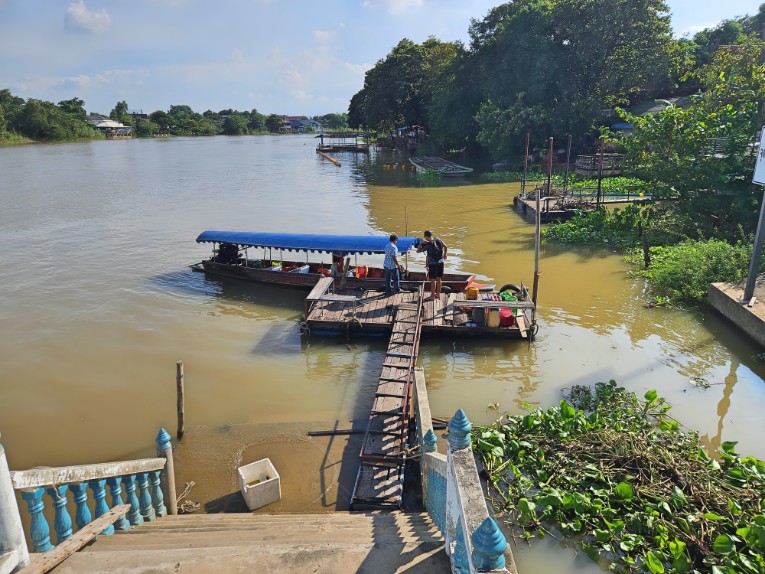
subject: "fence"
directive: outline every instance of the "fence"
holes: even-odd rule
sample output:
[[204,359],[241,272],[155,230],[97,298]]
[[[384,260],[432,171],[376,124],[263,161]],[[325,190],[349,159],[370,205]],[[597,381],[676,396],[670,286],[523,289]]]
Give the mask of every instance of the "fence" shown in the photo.
[[445,538],[445,549],[451,560],[452,572],[463,574],[482,572],[497,572],[517,574],[517,569],[505,538],[494,519],[489,515],[471,446],[470,434],[472,427],[464,412],[459,408],[449,423],[447,455],[437,452],[437,439],[432,426],[432,419],[428,402],[424,371],[418,368],[415,373],[415,389],[414,406],[417,430],[417,440],[422,452],[421,463],[423,496],[425,508]]
[[[115,508],[124,506],[123,491],[130,509],[100,533],[111,536],[117,530],[128,530],[131,525],[140,525],[169,514],[177,514],[172,451],[169,434],[162,428],[156,438],[158,458],[53,468],[37,468],[20,471],[9,471],[4,450],[0,444],[0,572],[11,572],[18,566],[29,564],[29,552],[14,491],[19,491],[30,516],[29,538],[32,543],[34,552],[48,552],[55,547],[51,540],[51,527],[44,513],[47,494],[53,509],[53,530],[58,545],[71,538],[75,532]],[[107,488],[112,505],[107,504]],[[72,506],[74,511],[74,522],[69,510]],[[93,503],[89,505],[89,491]],[[166,505],[165,492],[169,498]],[[71,503],[67,496],[71,492]]]

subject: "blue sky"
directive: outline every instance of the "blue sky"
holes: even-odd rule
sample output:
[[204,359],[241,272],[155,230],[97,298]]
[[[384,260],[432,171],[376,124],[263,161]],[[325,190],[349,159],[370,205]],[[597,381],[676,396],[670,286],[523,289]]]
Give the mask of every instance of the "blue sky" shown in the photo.
[[[363,73],[405,36],[419,43],[432,34],[442,40],[466,40],[470,17],[481,18],[499,1],[475,0],[227,0],[214,3],[202,0],[0,0],[0,89],[9,88],[16,95],[54,101],[78,97],[85,99],[87,111],[108,113],[118,100],[126,100],[130,108],[149,112],[179,104],[189,105],[197,111],[231,108],[292,115],[313,115],[346,110],[350,97],[363,86]],[[676,36],[714,25],[722,19],[756,12],[762,0],[668,0]]]

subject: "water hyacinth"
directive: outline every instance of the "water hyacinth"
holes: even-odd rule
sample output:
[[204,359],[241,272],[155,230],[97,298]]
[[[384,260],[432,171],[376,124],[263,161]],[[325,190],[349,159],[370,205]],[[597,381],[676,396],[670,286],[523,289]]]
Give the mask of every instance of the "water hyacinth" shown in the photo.
[[533,410],[524,415],[503,416],[489,426],[473,428],[473,447],[485,466],[491,500],[500,516],[510,525],[514,536],[529,540],[545,534],[562,537],[595,560],[618,572],[734,574],[765,572],[765,463],[753,457],[742,457],[735,453],[735,443],[727,442],[713,458],[699,443],[698,434],[684,430],[669,414],[669,405],[652,390],[641,400],[612,381],[589,387],[574,386],[556,408]]

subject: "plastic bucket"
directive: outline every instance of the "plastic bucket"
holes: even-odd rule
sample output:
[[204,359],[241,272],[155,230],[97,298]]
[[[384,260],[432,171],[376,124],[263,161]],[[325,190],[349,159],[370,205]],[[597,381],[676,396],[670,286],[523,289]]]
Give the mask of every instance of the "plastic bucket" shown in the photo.
[[510,327],[515,325],[516,321],[515,317],[511,309],[504,308],[500,310],[500,327]]
[[467,287],[466,292],[466,299],[471,300],[477,300],[480,291],[478,287]]
[[496,328],[500,326],[500,310],[496,308],[489,308],[486,312],[486,326],[489,328]]

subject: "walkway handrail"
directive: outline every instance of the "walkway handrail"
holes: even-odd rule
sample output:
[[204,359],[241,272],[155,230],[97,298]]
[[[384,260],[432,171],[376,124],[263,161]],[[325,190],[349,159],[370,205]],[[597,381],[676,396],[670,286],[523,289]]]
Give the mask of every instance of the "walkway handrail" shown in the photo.
[[[115,530],[128,530],[131,525],[139,525],[177,512],[175,496],[174,469],[170,436],[165,429],[161,429],[156,439],[158,457],[134,460],[53,468],[43,467],[13,472],[9,472],[3,448],[0,444],[0,563],[4,556],[13,558],[16,566],[24,566],[29,563],[29,555],[15,492],[19,491],[30,515],[29,535],[35,552],[47,552],[54,548],[51,539],[51,527],[44,513],[46,501],[42,496],[47,493],[53,509],[53,528],[57,545],[73,537],[74,532],[116,508],[123,509],[127,506],[129,510],[101,532],[104,536],[114,534]],[[75,508],[75,517],[70,516],[68,491]],[[92,492],[92,504],[88,502],[88,491]],[[111,503],[107,504],[107,486]],[[168,496],[167,506],[163,487]],[[123,500],[123,488],[127,500]]]
[[40,467],[26,470],[10,472],[12,482],[14,490],[20,490],[95,480],[164,469],[167,460],[163,458],[151,458],[127,461],[59,467]]
[[452,572],[463,574],[485,572],[517,574],[517,568],[505,538],[494,519],[490,516],[481,485],[471,443],[471,423],[460,408],[449,422],[448,451],[446,456],[437,452],[437,438],[433,430],[423,371],[419,368],[416,372],[414,406],[417,425],[417,440],[422,453],[421,462],[423,497],[426,510],[445,537],[445,549],[451,560]]

